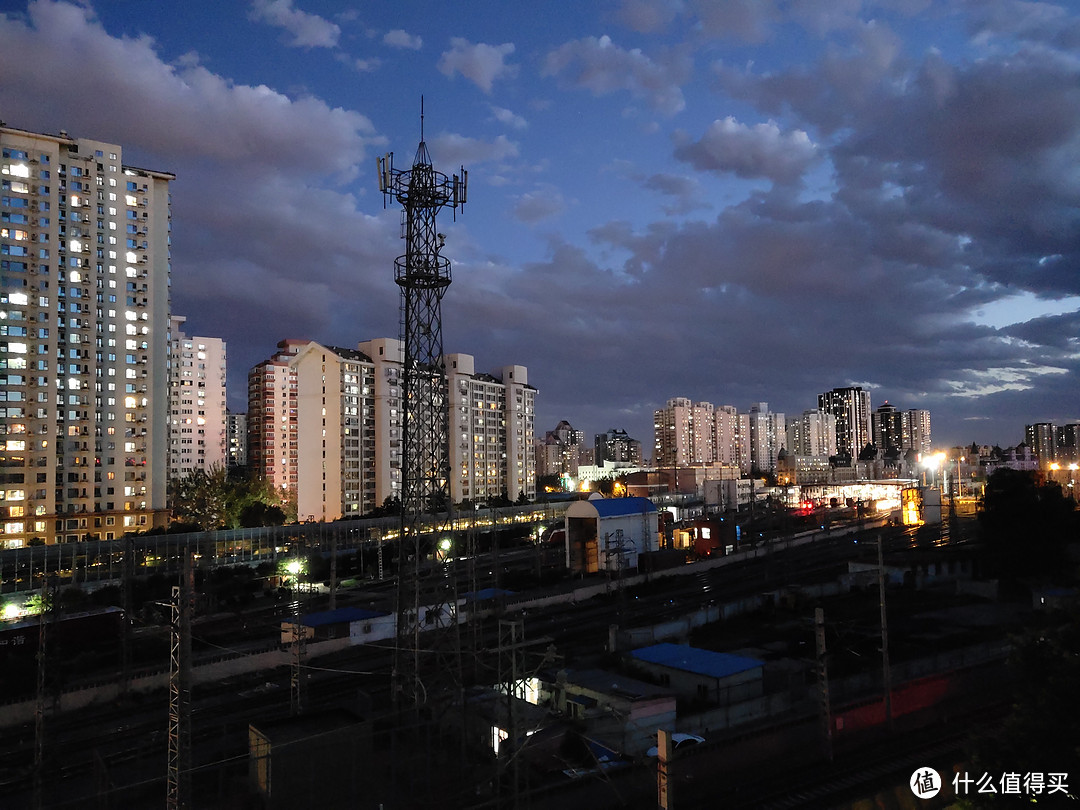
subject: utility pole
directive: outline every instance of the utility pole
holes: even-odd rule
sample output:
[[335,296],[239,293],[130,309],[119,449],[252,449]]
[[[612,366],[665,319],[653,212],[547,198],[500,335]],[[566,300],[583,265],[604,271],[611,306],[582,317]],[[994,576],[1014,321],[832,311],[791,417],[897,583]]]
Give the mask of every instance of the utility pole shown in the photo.
[[300,578],[302,570],[302,564],[297,547],[295,582],[294,619],[292,629],[290,684],[290,711],[293,716],[301,714],[303,710],[303,675],[302,668],[306,650],[306,636],[302,621],[302,610],[300,588]]
[[35,810],[42,809],[43,793],[43,778],[46,730],[45,724],[47,681],[47,648],[49,624],[53,617],[56,597],[55,588],[55,577],[45,571],[41,590],[38,620],[37,676],[35,714],[35,737],[33,787],[33,800]]
[[[328,608],[331,612],[336,609],[337,575],[337,531],[332,529],[331,534],[330,584],[329,587],[329,599]],[[363,555],[362,546],[360,547],[361,565]]]
[[831,703],[829,690],[824,612],[823,608],[819,607],[815,609],[815,629],[817,668],[819,690],[820,714],[822,725],[822,741],[829,761],[833,761],[832,728]]
[[122,602],[123,612],[121,636],[121,677],[120,692],[122,699],[127,697],[130,686],[132,663],[132,642],[131,638],[132,616],[134,605],[132,592],[134,576],[134,538],[126,533],[123,539],[123,547]]
[[883,562],[883,534],[879,532],[877,536],[878,568],[881,638],[884,707],[887,723],[891,731],[893,724],[891,696],[891,673],[888,649],[888,639],[886,605],[886,583],[885,570]]
[[172,588],[169,698],[167,800],[167,810],[184,810],[191,807],[190,774],[191,758],[190,739],[191,651],[191,623],[194,593],[194,575],[190,549],[185,556],[181,584]]

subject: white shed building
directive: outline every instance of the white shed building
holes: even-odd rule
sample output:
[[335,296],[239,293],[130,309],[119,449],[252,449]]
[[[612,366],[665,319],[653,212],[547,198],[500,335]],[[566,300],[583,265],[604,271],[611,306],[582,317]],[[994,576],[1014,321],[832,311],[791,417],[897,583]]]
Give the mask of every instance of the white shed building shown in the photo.
[[573,503],[565,512],[566,542],[566,557],[568,569],[574,573],[592,573],[602,570],[614,571],[638,568],[638,555],[658,550],[658,519],[656,506],[647,498],[633,497],[608,499],[598,498]]

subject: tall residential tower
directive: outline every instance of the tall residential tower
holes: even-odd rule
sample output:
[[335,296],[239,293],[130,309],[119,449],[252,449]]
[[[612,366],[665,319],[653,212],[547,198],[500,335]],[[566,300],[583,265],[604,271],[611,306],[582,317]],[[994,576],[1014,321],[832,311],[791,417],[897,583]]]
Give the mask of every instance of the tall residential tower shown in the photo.
[[168,339],[170,300],[170,173],[125,166],[120,145],[67,136],[40,134],[0,126],[0,313],[0,387],[5,399],[0,426],[0,529],[0,546],[17,547],[37,538],[47,543],[120,537],[127,530],[147,528],[164,517],[169,450],[168,397]]

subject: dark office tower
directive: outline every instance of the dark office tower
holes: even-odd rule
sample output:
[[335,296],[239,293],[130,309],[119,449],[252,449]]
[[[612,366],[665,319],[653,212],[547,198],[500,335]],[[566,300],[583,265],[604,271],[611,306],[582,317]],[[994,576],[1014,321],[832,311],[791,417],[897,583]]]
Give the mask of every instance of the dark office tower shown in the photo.
[[871,419],[873,444],[879,449],[884,451],[906,449],[904,443],[903,414],[887,401],[872,412]]
[[1058,443],[1057,448],[1059,460],[1066,463],[1075,463],[1080,461],[1080,456],[1078,444],[1078,440],[1080,432],[1080,424],[1072,423],[1063,426],[1059,429],[1058,436]]
[[1056,457],[1055,453],[1057,442],[1057,427],[1051,423],[1037,423],[1025,426],[1025,442],[1039,461],[1040,465],[1048,464],[1054,461]]
[[837,454],[848,454],[854,458],[872,441],[870,418],[871,407],[869,394],[860,387],[835,388],[818,396],[819,409],[836,417]]

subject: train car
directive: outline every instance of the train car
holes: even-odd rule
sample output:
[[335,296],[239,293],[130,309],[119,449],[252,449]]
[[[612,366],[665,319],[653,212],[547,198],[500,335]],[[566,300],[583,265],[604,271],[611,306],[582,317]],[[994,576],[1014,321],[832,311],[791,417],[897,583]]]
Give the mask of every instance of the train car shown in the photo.
[[[67,654],[93,650],[103,647],[115,645],[120,637],[124,615],[123,609],[116,607],[106,607],[83,612],[58,615],[50,619],[46,627],[46,648],[59,650]],[[40,635],[40,623],[37,616],[12,622],[0,622],[0,664],[15,658],[33,659],[37,654]]]

